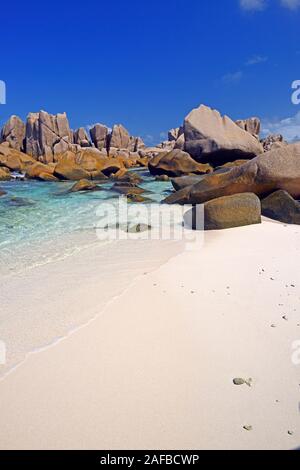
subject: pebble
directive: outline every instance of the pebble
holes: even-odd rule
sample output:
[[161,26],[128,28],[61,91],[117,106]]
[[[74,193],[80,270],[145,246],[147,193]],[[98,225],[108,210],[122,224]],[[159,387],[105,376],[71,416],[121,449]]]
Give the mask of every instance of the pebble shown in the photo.
[[288,435],[293,436],[294,433],[292,431],[288,431]]
[[233,381],[234,385],[239,386],[243,385],[247,382],[243,379],[241,378],[237,378],[233,379]]
[[252,431],[253,429],[253,427],[251,426],[246,425],[248,426],[243,426],[243,429],[247,431]]

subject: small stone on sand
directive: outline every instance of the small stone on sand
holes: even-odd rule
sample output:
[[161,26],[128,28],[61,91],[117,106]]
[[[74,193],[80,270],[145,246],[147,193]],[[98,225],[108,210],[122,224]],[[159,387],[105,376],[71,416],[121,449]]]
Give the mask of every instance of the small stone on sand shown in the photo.
[[239,386],[244,385],[246,383],[244,379],[240,378],[237,378],[233,379],[233,381],[234,385]]
[[248,426],[243,426],[243,429],[247,431],[252,431],[253,429],[253,427],[251,426],[246,425]]

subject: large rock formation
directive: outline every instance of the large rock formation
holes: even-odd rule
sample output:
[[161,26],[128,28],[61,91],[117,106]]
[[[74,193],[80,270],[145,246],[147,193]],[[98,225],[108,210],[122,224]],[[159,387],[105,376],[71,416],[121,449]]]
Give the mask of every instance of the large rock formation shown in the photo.
[[89,173],[80,166],[75,163],[65,160],[61,160],[55,167],[54,172],[54,176],[55,176],[60,179],[65,180],[73,180],[73,181],[85,179],[89,179],[90,177]]
[[262,213],[263,215],[272,219],[280,221],[284,223],[293,224],[300,224],[300,203],[292,198],[288,192],[282,190],[278,190],[273,193],[266,198],[262,200]]
[[52,166],[46,165],[40,162],[35,162],[35,163],[31,165],[26,168],[25,173],[27,178],[36,179],[43,181],[57,181],[57,178],[53,176],[54,171],[54,167]]
[[145,144],[140,137],[131,136],[124,126],[120,125],[113,126],[112,130],[101,124],[95,124],[90,130],[90,139],[84,127],[79,128],[73,132],[70,128],[66,113],[52,115],[44,111],[36,113],[29,113],[27,118],[26,125],[16,116],[12,116],[7,122],[0,133],[0,143],[5,143],[15,149],[26,153],[35,159],[47,164],[58,161],[60,156],[67,151],[77,152],[84,148],[90,148],[94,146],[96,149],[105,151],[112,156],[116,155],[121,151],[126,151],[128,158],[133,153],[137,152],[141,149],[145,148]]
[[211,172],[212,168],[208,164],[204,164],[198,163],[191,158],[189,154],[180,150],[174,150],[168,153],[156,156],[149,161],[148,167],[151,174],[155,175],[159,175],[164,174],[173,177],[179,176],[192,173],[195,174],[205,174]]
[[73,134],[70,128],[66,113],[54,115],[49,114],[43,110],[38,113],[30,113],[28,116],[26,126],[25,149],[26,153],[37,159],[42,156],[45,163],[53,162],[54,158],[54,154],[58,154],[63,152],[68,149],[73,142]]
[[24,146],[25,130],[25,124],[18,116],[12,115],[9,119],[4,126],[0,134],[0,143],[4,142],[8,142],[11,148],[18,150],[22,150]]
[[109,130],[107,126],[100,124],[96,124],[90,129],[90,133],[91,139],[95,147],[100,150],[108,148],[107,147],[107,137],[109,133]]
[[255,138],[259,139],[260,130],[261,128],[261,124],[260,119],[256,117],[254,117],[244,120],[240,120],[236,121],[236,123],[239,127],[253,135]]
[[278,148],[283,146],[288,145],[286,141],[285,143],[283,136],[280,134],[271,134],[261,141],[262,144],[265,152],[267,152],[271,150],[271,149]]
[[90,143],[89,138],[85,129],[86,128],[81,127],[80,128],[74,131],[74,144],[78,145],[81,147],[90,147],[91,144]]
[[252,192],[260,196],[265,196],[278,189],[286,190],[292,196],[296,198],[300,198],[300,143],[288,145],[263,154],[250,161],[244,165],[232,168],[229,172],[207,175],[203,180],[189,188],[186,188],[171,195],[164,201],[168,203],[191,204],[200,204],[219,197],[231,195],[244,192]]
[[173,141],[177,141],[178,138],[183,134],[184,130],[182,126],[181,127],[172,129],[169,130],[168,135],[168,139],[170,142]]
[[259,198],[254,193],[245,193],[229,196],[221,197],[205,203],[204,208],[201,206],[196,206],[187,212],[184,217],[185,225],[186,225],[194,229],[217,230],[262,223],[261,222],[261,206]]
[[25,170],[29,166],[36,162],[36,160],[29,156],[17,150],[11,148],[5,144],[0,144],[0,167],[4,167],[10,169],[8,170],[20,172]]
[[192,110],[185,119],[184,124],[185,150],[188,153],[199,162],[209,162],[215,164],[225,163],[240,158],[244,158],[251,159],[263,152],[262,146],[255,137],[245,130],[242,129],[227,116],[222,117],[219,112],[203,105],[202,104],[199,108]]
[[129,149],[131,142],[130,135],[125,127],[124,127],[120,124],[118,125],[114,125],[112,129],[112,131],[109,137],[109,148]]

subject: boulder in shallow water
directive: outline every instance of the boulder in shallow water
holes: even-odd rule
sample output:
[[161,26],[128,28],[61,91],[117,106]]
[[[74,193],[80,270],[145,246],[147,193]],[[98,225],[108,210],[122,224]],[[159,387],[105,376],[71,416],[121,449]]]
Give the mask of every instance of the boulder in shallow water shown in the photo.
[[190,174],[206,174],[213,171],[211,165],[198,163],[194,160],[193,160],[189,154],[178,149],[155,157],[150,160],[148,166],[149,170],[152,175],[167,175],[171,177],[175,177]]
[[129,171],[125,168],[121,168],[118,172],[113,175],[112,178],[114,181],[128,183],[138,184],[142,182],[142,180],[141,176],[134,172],[130,171]]
[[0,197],[5,196],[7,193],[3,190],[0,188]]
[[282,190],[278,190],[270,195],[266,198],[262,200],[261,204],[262,208],[262,214],[265,216],[278,221],[289,224],[295,224],[300,225],[300,203],[292,198],[288,192]]
[[73,192],[90,191],[97,191],[101,189],[101,188],[94,183],[88,180],[84,179],[82,179],[75,183],[69,191],[73,193]]
[[113,190],[123,195],[129,196],[134,195],[139,195],[144,193],[146,191],[142,188],[138,187],[134,184],[132,183],[127,184],[129,183],[120,184],[117,183],[113,185],[112,190]]
[[13,196],[7,202],[7,203],[9,206],[20,207],[27,207],[34,206],[36,202],[26,198],[25,198]]
[[130,194],[130,192],[127,196],[127,202],[132,203],[149,203],[154,202],[152,199],[145,197],[139,194]]
[[194,229],[217,230],[262,223],[261,222],[261,207],[259,198],[254,193],[244,193],[231,196],[227,196],[215,199],[208,202],[203,205],[198,205],[189,210],[184,216],[185,225]]

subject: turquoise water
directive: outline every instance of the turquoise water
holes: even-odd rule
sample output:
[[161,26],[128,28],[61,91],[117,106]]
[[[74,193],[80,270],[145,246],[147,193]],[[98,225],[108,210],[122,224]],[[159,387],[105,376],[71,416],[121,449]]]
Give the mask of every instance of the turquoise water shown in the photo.
[[[102,205],[107,203],[118,204],[119,194],[111,190],[112,182],[101,184],[102,191],[79,193],[67,193],[74,183],[70,182],[54,183],[31,181],[0,182],[0,188],[7,192],[6,196],[0,197],[0,273],[4,274],[62,257],[89,244],[98,242],[95,232],[98,221],[97,212]],[[143,195],[158,204],[166,197],[171,189],[171,184],[167,182],[158,182],[143,170],[139,172],[144,181],[139,186],[148,191]]]

